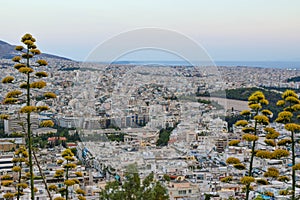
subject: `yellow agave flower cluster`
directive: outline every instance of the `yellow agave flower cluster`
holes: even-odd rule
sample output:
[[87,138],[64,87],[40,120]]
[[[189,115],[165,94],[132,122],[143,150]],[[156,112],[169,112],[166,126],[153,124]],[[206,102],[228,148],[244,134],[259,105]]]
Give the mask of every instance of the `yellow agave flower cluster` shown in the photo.
[[[60,190],[64,192],[68,192],[68,187],[72,186],[76,184],[80,184],[79,180],[76,178],[69,179],[69,173],[72,169],[76,168],[76,164],[72,162],[76,161],[75,160],[73,152],[72,153],[71,149],[67,149],[63,151],[61,155],[62,155],[63,159],[58,160],[57,163],[58,165],[62,165],[62,166],[64,169],[57,170],[55,173],[54,177],[57,178],[67,178],[64,180],[64,184],[66,186],[60,189]],[[85,191],[79,188],[75,191],[79,196],[76,197],[79,199],[85,200],[86,198],[82,195],[85,195]],[[80,172],[75,172],[75,174],[77,177],[81,177],[84,175]],[[52,191],[57,191],[57,187],[53,185],[51,188]]]
[[[26,34],[21,38],[21,42],[25,45],[23,46],[16,46],[15,49],[21,53],[21,56],[16,56],[12,58],[12,61],[15,62],[14,68],[20,72],[26,75],[23,83],[21,83],[19,87],[22,89],[27,89],[28,94],[29,88],[38,89],[42,89],[47,85],[45,81],[41,80],[37,80],[49,75],[44,71],[40,71],[36,72],[34,76],[30,76],[35,70],[33,69],[42,66],[46,66],[48,65],[47,61],[43,60],[37,60],[33,65],[29,60],[36,55],[41,54],[40,50],[38,50],[35,44],[35,38],[30,34]],[[22,103],[24,98],[22,91],[18,90],[14,90],[7,93],[3,101],[3,104],[13,104]],[[39,112],[46,110],[50,108],[29,106],[28,105],[21,108],[20,113],[24,113]],[[18,83],[13,76],[8,76],[3,78],[1,82],[5,84],[9,84]],[[56,98],[56,94],[49,92],[44,93],[45,98]],[[5,114],[1,114],[0,117],[2,119],[7,119],[10,117]],[[52,124],[48,122],[42,126],[49,126]],[[34,81],[30,82],[33,77]]]
[[[300,101],[298,95],[292,90],[286,90],[282,95],[282,100],[279,100],[277,103],[278,106],[280,106],[284,107],[284,111],[280,112],[276,120],[276,122],[285,124],[290,123],[293,117],[293,113],[299,111],[300,111]],[[293,129],[298,130],[296,126],[288,127]]]
[[[243,189],[247,194],[254,188],[250,185],[256,180],[252,177],[252,166],[253,160],[255,156],[260,158],[267,159],[276,159],[289,156],[289,151],[282,149],[277,149],[272,152],[264,150],[256,150],[255,148],[256,142],[259,138],[257,134],[258,132],[258,128],[264,128],[266,135],[265,143],[270,146],[275,147],[277,146],[276,141],[280,134],[274,128],[268,127],[269,123],[269,118],[273,116],[273,113],[269,110],[262,108],[270,103],[268,101],[262,92],[258,91],[250,95],[248,102],[249,110],[243,110],[240,114],[245,118],[234,123],[236,127],[242,127],[241,129],[244,134],[242,136],[242,140],[247,141],[251,146],[251,157],[249,165],[247,165],[249,167],[248,171],[248,175],[241,178],[240,183],[244,185]],[[226,161],[227,164],[231,165],[238,170],[242,170],[246,169],[246,165],[239,160],[238,158],[233,157],[229,157]],[[233,140],[228,143],[229,146],[239,146],[240,140]],[[262,178],[255,181],[259,184],[264,185],[268,184],[268,181]],[[271,168],[265,175],[267,177],[274,174]],[[225,177],[223,181],[228,182],[232,180],[232,178],[227,178]]]

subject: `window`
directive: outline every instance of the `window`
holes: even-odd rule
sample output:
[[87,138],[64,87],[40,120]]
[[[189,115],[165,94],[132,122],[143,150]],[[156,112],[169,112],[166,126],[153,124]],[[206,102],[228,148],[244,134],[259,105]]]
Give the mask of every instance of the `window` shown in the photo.
[[186,190],[179,190],[178,193],[181,194],[186,194]]
[[203,174],[199,174],[197,177],[197,179],[202,180],[204,180],[204,175]]

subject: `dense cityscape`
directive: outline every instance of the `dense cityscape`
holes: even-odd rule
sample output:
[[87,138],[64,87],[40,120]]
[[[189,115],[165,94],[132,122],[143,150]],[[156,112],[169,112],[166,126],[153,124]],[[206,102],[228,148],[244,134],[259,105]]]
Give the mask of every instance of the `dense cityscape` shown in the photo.
[[[166,189],[168,199],[240,199],[246,197],[239,179],[248,173],[251,145],[243,136],[243,129],[234,124],[243,110],[249,109],[246,101],[226,99],[226,91],[243,88],[247,89],[252,88],[271,91],[281,95],[284,88],[299,90],[299,83],[291,78],[300,76],[300,70],[245,67],[241,66],[225,66],[221,67],[211,66],[202,67],[190,66],[149,66],[87,63],[55,58],[46,58],[49,66],[43,67],[48,73],[46,89],[32,90],[32,105],[38,107],[49,106],[50,110],[31,113],[31,125],[35,150],[42,173],[36,165],[32,166],[36,177],[44,176],[47,184],[57,188],[50,191],[54,199],[66,194],[59,188],[63,188],[64,178],[57,178],[57,171],[64,169],[62,162],[57,162],[64,159],[62,152],[71,149],[76,157],[73,161],[77,163],[77,167],[70,171],[69,177],[74,177],[80,173],[79,182],[68,187],[69,198],[76,199],[83,193],[85,199],[101,199],[108,183],[118,180],[121,185],[129,169],[135,168],[142,181],[151,174]],[[289,176],[292,170],[289,159],[269,159],[256,157],[253,163],[253,176],[257,180],[251,186],[255,189],[250,192],[250,198],[267,198],[286,199],[288,194],[284,195],[282,191],[287,190],[291,185],[291,181],[278,181],[279,174]],[[0,165],[3,183],[5,176],[11,175],[16,181],[16,173],[12,168],[17,165],[12,159],[17,155],[13,152],[25,144],[25,138],[16,137],[24,131],[25,116],[19,112],[25,102],[17,104],[1,104],[1,113],[9,114],[10,118],[5,118],[1,121],[2,133],[0,144],[1,152]],[[1,59],[1,80],[8,76],[14,75],[15,83],[19,83],[23,75],[16,75],[12,59]],[[278,148],[265,142],[266,135],[265,126],[258,126],[257,133],[259,137],[256,149],[273,150]],[[44,184],[39,177],[33,181],[37,190],[34,195],[39,199],[49,199]],[[271,116],[270,126],[278,132],[281,139],[289,137],[289,133],[281,124],[274,121],[277,116]],[[19,85],[2,84],[0,95],[1,102],[5,102],[7,92],[18,89]],[[277,176],[266,177],[264,185],[259,181],[270,168],[276,166],[279,170]],[[15,193],[16,188],[15,184],[1,184],[2,199],[7,192]],[[233,157],[238,158],[246,167],[238,171],[227,159]],[[51,90],[57,96],[53,99],[45,98],[40,94]],[[30,190],[24,187],[21,199],[30,199]],[[54,127],[42,127],[41,124],[50,120],[54,122]],[[233,141],[239,141],[239,145],[230,145]],[[296,155],[298,155],[298,143],[296,143]],[[296,188],[295,194],[299,195],[300,191]],[[228,118],[236,120],[231,124]],[[226,177],[231,177],[232,181],[227,181]]]
[[300,0],[247,1],[223,0],[210,1],[206,0],[151,0],[74,1],[32,0],[23,1],[11,0],[2,3],[0,7],[0,23],[2,28],[0,34],[0,200],[300,200],[300,28]]

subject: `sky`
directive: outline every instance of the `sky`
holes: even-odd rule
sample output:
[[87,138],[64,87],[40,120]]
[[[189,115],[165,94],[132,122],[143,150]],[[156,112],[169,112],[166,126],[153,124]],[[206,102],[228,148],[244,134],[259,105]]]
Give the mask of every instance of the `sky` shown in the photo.
[[[19,44],[20,38],[23,34],[29,32],[37,39],[37,45],[41,51],[55,54],[77,60],[84,60],[97,46],[118,35],[135,29],[151,27],[170,30],[186,36],[204,48],[209,56],[214,60],[230,61],[234,60],[247,61],[300,61],[300,0],[184,0],[84,0],[64,0],[42,0],[29,0],[25,1],[13,0],[8,1],[0,0],[0,22],[1,26],[0,39],[13,44]],[[171,54],[150,53],[146,51],[137,54],[138,59],[175,59]],[[135,59],[135,53],[124,57]]]

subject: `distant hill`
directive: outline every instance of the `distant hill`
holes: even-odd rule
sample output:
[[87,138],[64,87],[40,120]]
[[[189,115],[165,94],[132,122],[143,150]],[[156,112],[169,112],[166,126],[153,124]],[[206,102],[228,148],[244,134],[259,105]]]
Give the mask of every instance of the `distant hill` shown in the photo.
[[[0,59],[10,59],[14,57],[18,53],[15,49],[15,45],[12,45],[6,42],[0,40]],[[70,60],[70,59],[54,55],[45,53],[43,53],[40,55],[39,56],[47,58],[59,59],[66,60]]]

